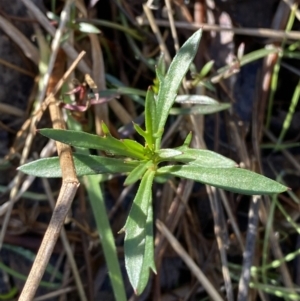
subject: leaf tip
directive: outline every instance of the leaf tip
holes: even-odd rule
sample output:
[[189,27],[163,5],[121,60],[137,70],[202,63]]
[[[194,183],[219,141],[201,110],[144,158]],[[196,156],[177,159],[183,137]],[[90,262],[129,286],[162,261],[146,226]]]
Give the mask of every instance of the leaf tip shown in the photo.
[[126,231],[124,227],[120,229],[117,233],[119,234],[126,233]]

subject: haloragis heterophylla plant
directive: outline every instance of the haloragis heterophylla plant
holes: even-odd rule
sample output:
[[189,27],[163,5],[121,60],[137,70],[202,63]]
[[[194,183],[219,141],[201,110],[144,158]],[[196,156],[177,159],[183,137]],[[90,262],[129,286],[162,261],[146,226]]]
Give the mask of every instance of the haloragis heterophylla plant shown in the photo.
[[[103,136],[99,136],[77,131],[46,129],[39,130],[41,134],[49,138],[77,147],[109,151],[111,157],[74,154],[77,176],[89,175],[101,173],[128,173],[125,185],[132,184],[140,180],[139,188],[133,201],[132,207],[123,229],[125,233],[125,259],[127,272],[131,283],[136,293],[141,294],[147,284],[151,268],[155,273],[153,234],[152,185],[155,177],[167,177],[174,176],[189,179],[238,193],[251,195],[260,194],[274,194],[286,191],[287,187],[263,176],[237,167],[235,162],[211,151],[189,148],[192,136],[188,135],[182,146],[174,149],[161,149],[161,140],[170,110],[175,101],[180,84],[195,56],[201,36],[201,31],[196,31],[185,43],[174,58],[167,72],[161,59],[156,69],[156,74],[158,81],[158,92],[150,87],[147,92],[145,103],[145,129],[134,123],[135,130],[144,138],[144,145],[129,139],[119,140],[113,137],[106,125],[102,122]],[[23,172],[37,176],[46,177],[61,177],[58,158],[50,158],[35,161],[24,165],[19,168]],[[172,165],[166,165],[166,161],[173,161]],[[165,162],[164,166],[160,167],[160,162]]]

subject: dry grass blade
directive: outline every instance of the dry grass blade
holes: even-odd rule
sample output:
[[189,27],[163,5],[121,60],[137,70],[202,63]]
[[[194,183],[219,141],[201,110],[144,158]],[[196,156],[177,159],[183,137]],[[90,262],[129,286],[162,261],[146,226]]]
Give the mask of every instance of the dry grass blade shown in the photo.
[[[232,283],[229,271],[228,265],[227,252],[225,246],[227,243],[229,237],[227,228],[225,224],[224,216],[219,200],[217,196],[217,189],[206,185],[206,190],[210,201],[210,205],[213,213],[214,223],[214,230],[217,242],[221,260],[222,264],[222,272],[224,280],[226,291],[227,299],[231,301],[234,300]],[[204,121],[203,116],[191,116],[189,117],[192,127],[195,131],[194,143],[197,148],[207,149],[207,147],[203,137]],[[234,219],[231,223],[235,223]]]
[[16,65],[6,61],[0,58],[0,64],[1,64],[8,67],[9,68],[13,69],[20,73],[27,75],[33,78],[36,76],[34,73],[24,69]]
[[229,271],[228,264],[226,248],[227,243],[229,234],[225,225],[225,220],[223,211],[219,200],[217,196],[217,189],[213,187],[207,185],[206,188],[210,202],[213,213],[214,221],[214,230],[219,250],[222,264],[222,272],[225,286],[226,290],[227,300],[232,301],[234,300],[232,283]]
[[0,113],[6,114],[10,114],[17,117],[22,117],[24,116],[24,112],[21,110],[15,107],[8,104],[2,103],[0,103]]
[[[50,35],[54,37],[55,35],[56,30],[45,16],[35,5],[32,1],[28,0],[22,0],[23,3],[27,8],[39,22],[40,24]],[[78,53],[68,42],[64,42],[66,43],[63,43],[62,47],[66,53],[70,58],[70,59],[74,60],[78,57]],[[91,73],[91,71],[87,64],[83,61],[80,61],[78,65],[78,67],[82,73]]]
[[[106,89],[105,75],[105,71],[103,55],[100,43],[98,37],[94,34],[90,34],[91,48],[93,61],[92,74],[93,78],[96,82],[95,84],[98,88],[98,92]],[[103,104],[94,106],[95,114],[95,122],[96,132],[98,135],[102,134],[101,121],[104,121],[108,125],[108,104]]]
[[[165,43],[158,27],[158,25],[153,15],[151,10],[147,4],[144,4],[143,7],[145,13],[148,19],[152,30],[156,36],[161,52],[164,53],[165,59],[168,64],[170,64],[171,60],[171,58],[167,47]],[[168,22],[167,24],[168,28],[170,25]]]
[[24,53],[31,61],[37,65],[38,65],[39,61],[39,54],[37,49],[20,31],[4,18],[0,15],[0,27],[17,45],[22,49]]
[[156,225],[158,229],[168,241],[172,247],[176,252],[179,255],[189,268],[193,274],[202,285],[203,287],[214,301],[223,301],[223,299],[217,291],[212,285],[209,281],[205,275],[201,270],[191,258],[178,241],[161,221],[157,220]]
[[[275,30],[264,28],[255,29],[251,28],[237,28],[223,27],[216,25],[212,25],[205,23],[191,23],[176,21],[175,25],[178,30],[180,28],[193,31],[202,28],[203,31],[214,31],[218,32],[227,31],[233,32],[235,34],[251,36],[259,37],[263,37],[273,39],[279,41],[284,39],[299,40],[300,38],[300,32],[294,31],[286,32],[282,30]],[[169,27],[170,25],[168,21],[158,19],[154,19],[157,26]],[[139,26],[149,25],[151,23],[142,19],[137,20]]]

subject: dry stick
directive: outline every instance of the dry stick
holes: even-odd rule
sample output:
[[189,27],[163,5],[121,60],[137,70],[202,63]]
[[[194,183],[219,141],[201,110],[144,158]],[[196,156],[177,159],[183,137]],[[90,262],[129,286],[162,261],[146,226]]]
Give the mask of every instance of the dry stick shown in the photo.
[[227,214],[234,233],[235,234],[241,250],[242,250],[243,253],[245,249],[243,239],[240,231],[237,224],[236,219],[229,204],[227,196],[224,191],[225,190],[219,189],[219,193],[222,200],[222,202]]
[[25,56],[27,57],[33,62],[37,65],[38,65],[39,61],[39,53],[37,49],[17,28],[4,18],[0,15],[0,27],[22,50]]
[[[60,237],[61,241],[66,253],[67,257],[69,263],[75,280],[77,291],[79,292],[80,300],[85,301],[87,300],[82,283],[81,281],[79,272],[76,263],[70,243],[68,239],[66,230],[65,230],[63,226],[61,230]],[[55,201],[51,191],[51,188],[48,180],[44,178],[41,180],[43,181],[43,185],[51,207],[53,210],[55,207]]]
[[178,241],[168,229],[161,221],[157,220],[156,225],[159,230],[168,241],[172,247],[176,252],[182,259],[186,264],[197,279],[202,285],[203,287],[214,301],[223,301],[222,297],[221,297],[217,291],[212,285],[206,276],[191,258]]
[[238,293],[237,301],[242,301],[246,300],[249,293],[249,286],[251,274],[250,272],[254,257],[255,251],[256,238],[258,230],[259,214],[259,210],[261,198],[260,196],[253,196],[252,199],[250,208],[249,213],[249,218],[247,234],[245,247],[245,251],[243,253],[243,261],[241,277],[239,282]]
[[[210,201],[210,205],[213,213],[214,223],[214,230],[220,254],[222,265],[222,272],[224,280],[226,290],[227,300],[234,301],[232,282],[230,276],[228,265],[227,255],[225,245],[228,244],[223,241],[228,240],[228,234],[227,227],[224,227],[224,218],[219,201],[217,197],[217,190],[210,186],[206,185],[207,193]],[[203,130],[201,131],[199,128],[199,124],[202,124],[201,129],[203,129],[203,120],[204,122],[203,116],[190,116],[190,121],[194,129],[195,133],[195,143],[197,148],[207,149],[205,142],[203,139]]]
[[170,0],[165,0],[165,2],[167,9],[168,17],[170,25],[172,35],[174,42],[174,47],[176,51],[176,54],[179,50],[180,46],[179,47],[179,42],[177,33],[175,24],[174,19],[172,12],[172,8],[171,5]]
[[[42,27],[52,36],[54,37],[55,35],[56,30],[54,26],[52,26],[48,19],[45,16],[36,6],[31,0],[21,0],[23,3],[32,14],[39,22]],[[73,60],[77,59],[78,55],[77,51],[68,42],[64,42],[61,46],[67,55]],[[84,61],[80,61],[78,64],[78,68],[81,72],[85,74],[86,73],[90,74],[91,72],[90,68],[88,66]]]
[[[101,46],[97,35],[93,34],[89,34],[91,45],[92,59],[93,63],[92,72],[92,77],[95,82],[94,84],[98,87],[98,91],[106,90],[105,73],[105,69],[103,55]],[[95,118],[95,123],[96,133],[101,136],[102,132],[101,121],[104,121],[104,123],[109,124],[108,109],[108,103],[104,104],[99,104],[94,106]]]
[[[289,151],[285,149],[281,149],[281,151],[285,158],[299,171],[300,171],[300,166],[299,162]],[[277,140],[275,136],[268,130],[264,128],[264,133],[273,143],[277,143]]]
[[[179,221],[183,214],[193,187],[194,181],[182,179],[181,180],[176,189],[170,185],[175,191],[176,195],[171,204],[168,210],[168,213],[166,218],[165,223],[170,231],[173,233]],[[165,253],[167,246],[167,241],[163,235],[157,235],[155,243],[156,247],[155,250],[155,259],[156,267],[159,269],[162,259],[164,253]],[[159,300],[160,298],[159,291],[154,294],[155,299]],[[157,280],[159,280],[160,274],[157,274]]]
[[[151,10],[147,4],[143,4],[143,9],[148,19],[152,30],[156,36],[156,37],[158,41],[161,52],[164,54],[167,64],[170,64],[171,62],[171,58],[167,47],[163,39],[157,24],[155,18],[154,18]],[[169,22],[168,25],[169,27]]]
[[[31,184],[35,178],[29,175],[26,179],[26,184],[24,181],[20,192],[17,191],[19,186],[21,182],[21,173],[18,173],[14,181],[14,186],[11,192],[9,202],[7,202],[0,207],[0,216],[6,213],[2,226],[0,236],[0,248],[1,248],[4,237],[9,220],[11,212],[13,205],[22,195]],[[30,121],[32,127],[34,127],[41,117],[43,113],[47,107],[51,98],[59,91],[65,81],[70,75],[73,71],[81,59],[85,54],[83,50],[79,55],[77,59],[75,60],[67,71],[57,84],[54,89],[46,99],[39,109],[35,112]],[[28,145],[26,144],[24,148],[23,153],[28,151]],[[27,157],[27,154],[23,155],[22,153],[22,158]],[[26,140],[27,143],[30,139]]]
[[[60,164],[62,172],[62,177],[63,181],[59,196],[48,227],[46,231],[41,245],[31,270],[18,301],[31,301],[33,298],[41,280],[48,263],[66,217],[71,205],[79,184],[76,174],[70,146],[57,142],[56,143],[58,152],[60,159]],[[47,97],[46,102],[51,102],[49,107],[52,121],[53,121],[53,127],[57,129],[65,129],[65,125],[59,108],[56,104],[54,96],[58,91],[67,77],[71,74],[81,58],[84,54],[84,53],[74,62],[55,87],[53,92]]]
[[222,266],[222,275],[223,275],[226,292],[227,300],[232,301],[234,300],[232,284],[228,267],[228,263],[226,249],[225,245],[228,245],[228,233],[226,227],[221,226],[225,224],[224,215],[220,202],[217,196],[217,188],[206,185],[207,193],[210,201],[210,205],[213,213],[214,225],[214,230],[220,254]]
[[[65,67],[63,63],[65,58],[64,52],[59,47],[58,41],[59,43],[60,38],[57,38],[58,32],[61,32],[63,25],[60,24],[60,26],[52,43],[52,50],[56,53],[55,58],[56,58],[51,65],[53,65],[53,69],[51,77],[49,77],[49,83],[47,89],[47,94],[52,91],[57,82],[63,75]],[[78,291],[79,296],[81,301],[87,301],[87,297],[86,297],[82,282],[80,278],[78,270],[67,236],[66,232],[63,227],[60,236],[67,255],[68,261],[70,265],[75,281]],[[65,5],[64,9],[61,14],[61,23],[66,21],[69,14],[68,12],[72,1],[67,1]],[[43,179],[45,190],[48,186],[47,194],[52,210],[56,206],[53,198],[50,192],[50,186],[46,184],[46,179]],[[55,121],[52,117],[59,117],[57,111],[56,104],[54,103],[49,107],[53,125]],[[63,128],[65,124],[61,124],[58,128]],[[53,106],[56,106],[54,111]]]
[[[175,24],[176,28],[181,28],[189,30],[196,30],[202,28],[203,31],[215,31],[219,32],[224,31],[230,31],[236,34],[261,37],[270,38],[278,40],[287,39],[296,40],[300,40],[300,32],[294,31],[286,32],[282,30],[275,30],[264,28],[257,29],[249,28],[245,28],[223,27],[215,25],[211,25],[206,23],[190,23],[186,22],[176,21]],[[169,22],[165,20],[155,19],[155,23],[159,26],[168,27],[170,26]],[[145,25],[149,25],[150,22],[141,18],[137,18],[137,22],[139,26]]]

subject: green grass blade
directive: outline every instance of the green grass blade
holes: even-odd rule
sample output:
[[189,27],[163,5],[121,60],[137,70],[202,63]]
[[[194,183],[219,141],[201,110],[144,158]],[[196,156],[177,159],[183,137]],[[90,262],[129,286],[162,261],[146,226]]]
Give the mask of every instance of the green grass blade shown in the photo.
[[116,301],[126,301],[127,299],[126,295],[122,276],[120,268],[115,245],[114,238],[109,222],[104,201],[104,198],[101,190],[99,184],[101,176],[86,176],[83,180],[88,193],[89,198],[93,211],[94,217],[96,222],[97,228],[101,241],[104,254],[109,274],[115,297]]
[[[290,104],[289,109],[284,121],[279,137],[277,143],[278,147],[281,144],[291,124],[293,116],[299,100],[300,94],[300,81],[299,81],[294,91],[291,103]],[[274,150],[278,150],[276,146]]]

